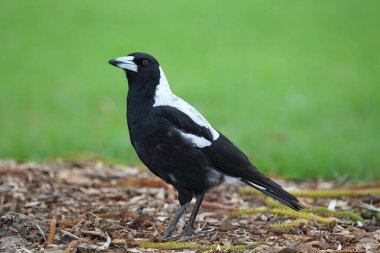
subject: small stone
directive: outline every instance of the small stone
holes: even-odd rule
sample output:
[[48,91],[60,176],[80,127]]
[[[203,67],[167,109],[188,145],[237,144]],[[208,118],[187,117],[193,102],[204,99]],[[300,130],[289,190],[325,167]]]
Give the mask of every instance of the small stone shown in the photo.
[[222,231],[229,231],[233,230],[234,227],[229,219],[225,219],[227,220],[224,220],[221,224],[219,229]]

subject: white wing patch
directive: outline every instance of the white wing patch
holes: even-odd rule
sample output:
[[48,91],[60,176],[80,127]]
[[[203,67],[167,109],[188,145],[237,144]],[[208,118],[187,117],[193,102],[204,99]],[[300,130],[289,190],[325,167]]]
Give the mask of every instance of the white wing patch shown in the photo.
[[182,136],[184,138],[191,141],[195,147],[202,148],[206,147],[211,145],[211,142],[205,138],[203,137],[198,136],[188,133],[186,133],[178,129],[177,130]]
[[[213,140],[219,139],[219,133],[214,129],[212,127],[206,119],[193,107],[185,101],[172,93],[165,75],[161,67],[159,67],[160,71],[160,82],[157,86],[154,99],[155,99],[154,107],[161,106],[168,106],[173,107],[184,113],[190,117],[194,122],[200,126],[208,128],[213,136]],[[191,135],[197,138],[202,138],[194,135]],[[203,139],[209,142],[209,141],[203,138]],[[183,134],[190,135],[185,133]]]
[[265,191],[266,189],[266,188],[253,183],[249,181],[246,182],[252,186]]

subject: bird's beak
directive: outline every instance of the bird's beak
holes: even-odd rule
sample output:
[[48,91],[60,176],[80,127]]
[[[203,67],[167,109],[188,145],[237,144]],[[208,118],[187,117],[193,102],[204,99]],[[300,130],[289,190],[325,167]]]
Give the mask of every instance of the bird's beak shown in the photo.
[[134,62],[134,57],[132,56],[122,56],[124,57],[120,57],[109,60],[109,62],[110,64],[123,69],[126,70],[135,71],[133,72],[138,72],[138,68],[136,64]]

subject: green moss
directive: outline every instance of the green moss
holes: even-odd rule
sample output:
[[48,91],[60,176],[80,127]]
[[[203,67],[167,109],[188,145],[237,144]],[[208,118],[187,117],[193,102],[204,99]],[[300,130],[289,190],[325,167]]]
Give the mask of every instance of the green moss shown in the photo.
[[[297,197],[303,196],[305,197],[324,198],[328,198],[351,197],[356,197],[362,195],[369,195],[380,196],[380,188],[372,188],[368,189],[362,189],[358,190],[350,189],[345,189],[323,190],[306,190],[290,191],[290,193]],[[258,191],[250,187],[245,187],[240,190],[241,195],[242,194],[250,195],[252,194],[256,195],[257,194],[263,194]]]
[[145,243],[141,243],[140,246],[141,248],[145,248],[164,249],[170,249],[189,248],[193,248],[198,249],[202,246],[203,246],[203,249],[213,249],[210,247],[206,247],[210,245],[200,245],[200,244],[184,242],[162,242],[158,243],[144,242]]
[[286,207],[286,206],[277,201],[270,197],[266,197],[268,198],[265,198],[265,203],[268,207],[275,208],[282,208]]
[[287,216],[290,217],[299,219],[314,220],[326,224],[330,224],[334,222],[335,220],[331,218],[327,218],[318,216],[310,213],[308,213],[301,211],[297,212],[292,210],[288,208],[287,209],[283,208],[284,209],[274,209],[270,210],[270,213]]
[[[356,221],[364,221],[364,219],[359,215],[353,212],[347,211],[333,211],[328,209],[324,207],[314,207],[316,208],[304,209],[303,208],[302,212],[313,213],[319,213],[328,215],[336,217],[340,217],[349,218]],[[285,209],[289,208],[276,201],[271,198],[267,197],[265,200],[266,205],[269,207],[275,208],[279,208],[283,209],[284,207]]]
[[246,208],[248,209],[244,209],[236,211],[233,211],[229,214],[234,217],[239,217],[244,215],[249,214],[264,213],[268,211],[268,209],[260,208]]
[[295,196],[315,197],[318,198],[329,198],[350,197],[356,197],[362,195],[369,195],[380,196],[380,188],[373,188],[369,189],[361,189],[357,190],[351,189],[345,189],[323,190],[313,190],[295,191],[290,192]]
[[333,211],[323,207],[316,207],[314,208],[302,210],[305,212],[311,213],[320,213],[333,216],[336,217],[342,217],[349,218],[356,221],[364,221],[364,219],[359,215],[353,212],[347,211]]
[[289,208],[275,208],[273,209],[245,209],[237,211],[231,212],[231,215],[236,217],[241,216],[246,214],[265,213],[270,213],[285,216],[294,218],[299,219],[313,220],[326,224],[330,224],[336,221],[332,218],[328,218],[322,217],[309,213],[301,211],[297,212],[292,210]]
[[271,229],[278,231],[282,231],[283,232],[287,231],[291,229],[294,229],[300,226],[300,224],[308,224],[309,221],[304,219],[295,219],[297,220],[287,221],[286,221],[270,225],[269,225]]
[[241,245],[225,246],[221,246],[221,250],[237,251],[238,252],[242,250],[251,249],[253,249],[257,247],[258,245],[258,243],[250,243],[252,244]]
[[[193,243],[185,242],[161,242],[157,243],[145,242],[140,244],[140,247],[146,249],[150,248],[157,249],[184,249],[186,248],[204,250],[214,250],[218,247],[215,245],[210,245]],[[253,249],[257,247],[258,243],[253,243],[249,244],[243,245],[223,246],[220,246],[220,249],[224,251],[225,250],[234,251],[238,252],[242,250],[251,249]]]

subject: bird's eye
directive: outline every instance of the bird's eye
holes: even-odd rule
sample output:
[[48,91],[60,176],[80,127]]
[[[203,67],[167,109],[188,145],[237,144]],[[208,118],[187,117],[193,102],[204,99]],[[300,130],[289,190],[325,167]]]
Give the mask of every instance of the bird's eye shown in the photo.
[[142,65],[148,65],[149,61],[147,59],[143,59],[145,60],[142,60]]

